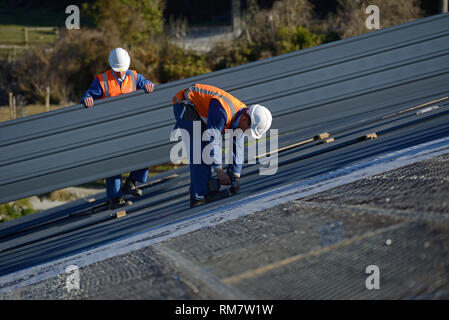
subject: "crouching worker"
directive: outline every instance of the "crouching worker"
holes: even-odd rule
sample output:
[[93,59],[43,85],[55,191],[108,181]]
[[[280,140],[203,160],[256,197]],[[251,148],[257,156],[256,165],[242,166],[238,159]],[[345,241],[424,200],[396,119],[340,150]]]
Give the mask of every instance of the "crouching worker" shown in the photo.
[[[190,206],[193,207],[201,204],[219,199],[220,195],[218,191],[220,185],[232,185],[231,192],[238,192],[240,188],[240,174],[243,162],[236,159],[243,159],[244,151],[244,135],[241,134],[233,138],[233,163],[228,165],[226,173],[222,168],[221,161],[222,155],[214,153],[213,150],[221,150],[221,148],[211,148],[211,156],[213,160],[211,165],[205,164],[202,158],[204,148],[210,143],[221,147],[221,135],[225,133],[225,129],[240,129],[245,133],[249,128],[253,138],[258,139],[270,128],[272,120],[271,112],[266,108],[258,104],[248,107],[242,102],[225,91],[213,86],[201,84],[196,84],[189,88],[179,91],[173,99],[173,110],[176,121],[175,129],[179,128],[185,130],[189,133],[189,137],[183,137],[189,156],[189,165],[191,181],[190,188]],[[210,130],[220,134],[220,140],[211,138],[207,141],[202,141],[203,132]],[[201,132],[200,141],[194,141],[194,121],[201,124]],[[201,150],[195,148],[196,143],[201,146]],[[190,139],[188,144],[184,139]]]
[[[130,63],[130,57],[127,51],[121,48],[115,48],[110,53],[108,61],[111,69],[97,76],[90,88],[82,95],[81,102],[88,108],[93,107],[95,99],[102,99],[132,92],[143,88],[147,92],[153,92],[155,85],[134,70],[128,70]],[[148,174],[148,168],[132,171],[122,187],[122,175],[106,178],[106,190],[109,208],[113,209],[127,205],[131,205],[132,201],[125,201],[122,194],[130,194],[140,196],[143,192],[136,187],[136,182],[146,183]]]

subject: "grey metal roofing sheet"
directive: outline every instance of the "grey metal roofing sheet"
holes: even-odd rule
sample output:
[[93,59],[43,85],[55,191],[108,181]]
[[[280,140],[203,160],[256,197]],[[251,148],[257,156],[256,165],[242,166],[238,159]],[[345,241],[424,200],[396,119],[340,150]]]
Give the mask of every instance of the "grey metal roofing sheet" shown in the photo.
[[[236,204],[244,205],[248,197],[256,198],[275,193],[274,188],[285,187],[292,183],[304,183],[306,179],[313,177],[325,184],[320,175],[331,176],[335,174],[334,170],[346,168],[351,164],[356,167],[362,162],[362,167],[368,163],[378,161],[380,155],[396,151],[422,143],[449,136],[449,110],[447,105],[435,112],[434,116],[417,115],[414,111],[406,122],[421,121],[405,127],[402,120],[395,119],[391,126],[397,129],[384,133],[383,129],[378,139],[359,142],[353,142],[361,133],[351,132],[351,136],[337,135],[334,143],[328,144],[313,143],[303,148],[296,148],[279,154],[279,170],[274,176],[259,176],[257,165],[245,166],[242,173],[242,190],[231,198],[189,209],[188,196],[189,175],[187,166],[174,170],[179,176],[161,183],[143,187],[144,195],[138,199],[130,198],[136,203],[126,208],[127,216],[116,220],[111,210],[101,210],[93,214],[87,210],[94,205],[85,199],[81,199],[62,208],[56,208],[0,224],[0,276],[33,266],[78,253],[139,233],[157,229],[165,225],[172,225],[178,222],[232,207]],[[287,136],[296,141],[294,132],[281,137],[280,142],[284,143]],[[94,196],[97,204],[104,201],[104,194]],[[163,236],[166,232],[160,232],[156,237]],[[434,147],[439,142],[432,142]],[[153,181],[160,177],[152,177]]]
[[215,85],[227,90],[247,104],[257,103],[264,104],[272,110],[274,118],[272,128],[278,128],[280,133],[308,128],[325,123],[380,110],[393,112],[406,103],[419,103],[430,97],[447,94],[449,75],[449,14],[442,14],[402,25],[344,40],[212,73],[157,86],[155,92],[150,94],[138,92],[96,102],[93,108],[87,109],[79,105],[11,121],[0,123],[0,203],[50,191],[55,189],[83,183],[131,170],[169,161],[169,134],[174,124],[171,106],[171,98],[177,91],[197,82]]

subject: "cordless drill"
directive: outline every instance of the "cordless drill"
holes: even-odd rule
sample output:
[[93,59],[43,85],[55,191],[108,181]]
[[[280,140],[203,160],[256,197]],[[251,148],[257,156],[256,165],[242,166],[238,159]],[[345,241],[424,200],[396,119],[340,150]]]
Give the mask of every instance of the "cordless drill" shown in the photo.
[[[221,187],[220,182],[217,175],[215,173],[211,178],[208,183],[209,186],[209,190],[212,192],[219,192]],[[232,194],[236,193],[237,184],[237,180],[233,173],[227,172],[226,174],[230,177],[231,183],[230,191]]]

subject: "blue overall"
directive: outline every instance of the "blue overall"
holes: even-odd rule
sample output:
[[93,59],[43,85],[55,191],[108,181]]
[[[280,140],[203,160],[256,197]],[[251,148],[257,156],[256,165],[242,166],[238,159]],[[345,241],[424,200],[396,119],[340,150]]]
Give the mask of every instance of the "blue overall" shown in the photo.
[[[179,128],[187,130],[190,136],[190,153],[189,166],[191,179],[190,192],[193,198],[198,199],[202,199],[209,191],[208,182],[211,177],[211,168],[216,169],[222,166],[213,162],[210,166],[201,161],[201,164],[193,164],[193,121],[184,119],[183,118],[186,106],[182,102],[173,105],[173,110],[176,121],[175,130]],[[227,117],[226,112],[218,100],[212,99],[209,105],[207,126],[202,120],[201,123],[201,137],[206,129],[216,129],[220,132],[222,132],[226,125]],[[234,136],[233,143],[233,163],[228,165],[228,172],[232,173],[239,176],[243,165],[235,163],[237,148],[240,148],[239,152],[243,152],[243,136],[242,134],[238,142]],[[243,110],[242,108],[235,116],[231,124],[230,129],[234,129],[238,128],[240,117]],[[201,141],[201,154],[204,148],[211,142],[208,141]]]
[[[106,193],[108,199],[114,198],[118,198],[122,197],[122,179],[121,175],[117,175],[112,177],[106,178]],[[103,95],[103,90],[97,77],[87,91],[83,94],[81,100],[81,104],[87,97],[91,97],[95,100],[101,98]],[[147,182],[148,170],[147,168],[134,171],[130,173],[130,178],[136,181],[143,183]],[[152,81],[147,80],[141,75],[137,72],[136,86],[136,90],[143,89],[146,84]],[[122,82],[118,80],[116,76],[113,72],[113,74],[117,82],[121,86]],[[125,77],[131,72],[128,70]]]

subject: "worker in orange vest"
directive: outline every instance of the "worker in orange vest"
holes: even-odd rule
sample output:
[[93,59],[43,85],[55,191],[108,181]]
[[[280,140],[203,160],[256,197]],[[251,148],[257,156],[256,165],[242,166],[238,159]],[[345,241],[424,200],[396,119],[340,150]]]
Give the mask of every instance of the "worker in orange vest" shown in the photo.
[[[190,206],[192,207],[216,200],[220,197],[219,185],[233,185],[234,192],[238,192],[240,188],[240,174],[243,162],[244,142],[244,134],[233,137],[233,161],[228,166],[225,173],[221,163],[222,155],[216,153],[212,150],[221,150],[221,148],[211,148],[211,156],[213,160],[211,165],[205,164],[202,158],[204,149],[209,143],[221,145],[221,135],[225,133],[225,129],[240,129],[245,133],[249,132],[254,139],[260,139],[271,126],[272,116],[267,108],[258,104],[248,107],[242,102],[227,92],[214,86],[202,84],[195,84],[190,87],[179,91],[173,98],[173,110],[176,121],[175,129],[179,128],[185,130],[189,133],[189,137],[183,137],[189,156],[189,166],[191,179],[190,190]],[[197,137],[202,141],[194,141],[194,121],[201,122],[201,137]],[[215,139],[211,134],[205,142],[203,136],[204,131],[213,133],[220,138]],[[218,188],[211,189],[211,180],[219,182]],[[195,149],[195,143],[201,146],[201,150]],[[198,164],[198,153],[200,153],[200,161]],[[185,142],[185,138],[191,140]]]
[[[155,85],[134,70],[129,70],[130,61],[130,57],[127,51],[121,48],[115,48],[110,53],[108,61],[111,68],[105,72],[96,76],[96,78],[88,90],[82,95],[81,102],[88,108],[93,107],[95,99],[102,99],[132,92],[143,88],[147,92],[153,92]],[[132,171],[122,187],[122,179],[121,175],[114,176],[106,179],[106,191],[108,199],[109,208],[113,209],[127,205],[131,205],[132,201],[124,201],[123,194],[131,194],[139,196],[142,195],[142,191],[136,186],[136,182],[146,183],[149,168]]]

